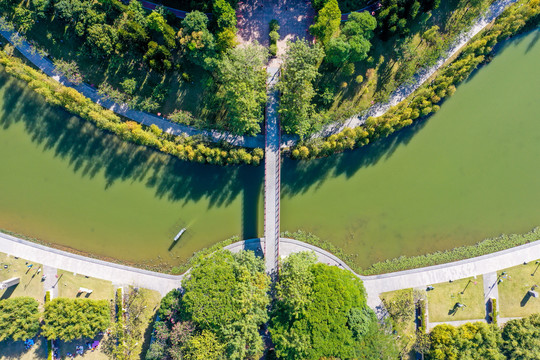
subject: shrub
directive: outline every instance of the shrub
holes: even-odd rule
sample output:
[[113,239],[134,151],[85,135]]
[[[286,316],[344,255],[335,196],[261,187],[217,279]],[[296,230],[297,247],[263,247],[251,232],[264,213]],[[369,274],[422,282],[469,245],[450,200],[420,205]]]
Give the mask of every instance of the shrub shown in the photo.
[[24,340],[35,337],[39,330],[39,316],[38,303],[35,299],[28,297],[17,297],[8,299],[0,300],[0,341],[3,341],[7,339],[18,340]]
[[271,56],[276,56],[277,54],[277,45],[275,44],[271,44],[269,47],[269,52]]

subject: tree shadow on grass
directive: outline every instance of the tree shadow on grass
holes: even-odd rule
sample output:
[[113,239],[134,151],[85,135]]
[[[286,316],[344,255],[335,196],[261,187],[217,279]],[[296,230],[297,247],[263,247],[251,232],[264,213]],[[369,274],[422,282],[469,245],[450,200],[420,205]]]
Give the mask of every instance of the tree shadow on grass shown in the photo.
[[25,346],[24,341],[16,341],[8,340],[0,342],[0,358],[7,360],[15,360],[26,359],[41,360],[47,359],[47,342],[44,338],[38,337],[40,338],[35,339],[35,344],[30,350],[26,350]]

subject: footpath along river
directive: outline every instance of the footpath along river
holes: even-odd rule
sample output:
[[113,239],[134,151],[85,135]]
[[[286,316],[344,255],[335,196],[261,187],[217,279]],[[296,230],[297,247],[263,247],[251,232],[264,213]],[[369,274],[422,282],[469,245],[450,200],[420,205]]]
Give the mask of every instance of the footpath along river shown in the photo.
[[[346,252],[359,254],[357,261],[362,266],[402,254],[413,255],[475,242],[501,233],[525,232],[540,224],[540,119],[538,115],[540,69],[536,63],[540,57],[539,30],[507,43],[490,65],[482,68],[447,101],[435,116],[372,146],[308,163],[286,160],[282,168],[282,197],[281,212],[282,230],[306,229],[343,248]],[[178,264],[197,250],[236,234],[248,238],[262,235],[262,209],[263,167],[219,167],[186,163],[137,146],[126,144],[86,123],[44,103],[39,97],[4,75],[0,75],[0,228],[9,230],[80,251],[140,264],[149,263]],[[172,239],[181,227],[189,228],[176,245]]]

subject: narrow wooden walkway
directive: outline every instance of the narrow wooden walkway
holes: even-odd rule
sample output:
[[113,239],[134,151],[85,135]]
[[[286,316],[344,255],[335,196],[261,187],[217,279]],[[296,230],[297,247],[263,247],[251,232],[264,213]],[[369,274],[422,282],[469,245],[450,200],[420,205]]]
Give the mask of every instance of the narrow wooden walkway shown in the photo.
[[268,66],[267,70],[268,74],[268,99],[266,107],[265,144],[265,226],[264,232],[265,236],[265,260],[267,273],[273,277],[277,276],[279,252],[280,223],[280,129],[278,119],[278,91],[275,86],[279,77],[279,67]]

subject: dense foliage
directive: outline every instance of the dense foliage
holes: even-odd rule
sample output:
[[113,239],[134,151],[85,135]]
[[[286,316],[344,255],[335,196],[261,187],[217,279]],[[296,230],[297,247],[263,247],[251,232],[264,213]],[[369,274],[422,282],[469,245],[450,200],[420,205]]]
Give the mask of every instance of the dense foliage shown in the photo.
[[266,72],[264,68],[266,64],[268,52],[264,47],[255,42],[243,46],[228,50],[220,60],[218,64],[218,73],[217,80],[222,84],[223,98],[226,104],[226,113],[223,119],[231,132],[238,134],[247,133],[245,134],[254,135],[260,132],[260,125],[261,121],[264,117],[263,112],[267,97],[266,92]]
[[525,359],[536,360],[540,359],[540,314],[535,314],[527,318],[511,320],[505,324],[502,333],[502,340],[501,351],[506,358],[506,359],[513,360]]
[[82,338],[92,338],[96,336],[98,332],[106,330],[110,323],[110,310],[108,302],[104,300],[76,299],[58,298],[51,301],[45,305],[44,322],[42,329],[42,333],[47,339],[69,341]]
[[7,339],[18,340],[24,340],[32,338],[37,335],[40,326],[39,319],[38,303],[35,299],[28,297],[17,297],[8,299],[0,300],[0,342]]
[[260,326],[268,320],[267,309],[269,302],[268,294],[269,279],[264,270],[264,263],[262,259],[255,257],[254,253],[245,251],[235,254],[222,250],[209,255],[192,268],[189,278],[183,281],[183,293],[176,291],[169,293],[163,300],[158,314],[159,318],[154,327],[155,340],[146,354],[146,359],[219,359],[224,357],[230,359],[242,359],[255,357],[263,353],[263,341],[258,331]]
[[323,139],[317,138],[310,141],[298,143],[291,153],[294,158],[306,159],[330,154],[365,145],[378,139],[383,138],[404,127],[412,124],[414,120],[422,118],[439,110],[440,104],[444,98],[452,95],[455,91],[458,84],[465,80],[474,69],[485,60],[497,43],[511,35],[517,33],[531,24],[538,24],[540,10],[540,6],[537,0],[526,2],[519,2],[505,10],[492,27],[478,35],[464,48],[458,58],[440,70],[432,81],[419,88],[413,95],[390,109],[382,116],[375,118],[369,117],[364,125],[356,128],[347,128],[341,132]]
[[293,133],[302,137],[314,128],[320,126],[320,120],[316,115],[314,106],[312,100],[315,94],[313,83],[319,75],[318,68],[324,55],[322,47],[318,45],[310,46],[306,40],[299,40],[289,44],[282,67],[281,80],[278,84],[281,94],[279,111],[281,124],[286,133]]
[[431,347],[427,355],[428,359],[437,360],[450,360],[467,359],[490,360],[503,360],[504,358],[499,351],[500,334],[497,328],[488,325],[484,323],[477,322],[475,323],[468,323],[456,328],[450,325],[438,325],[430,332]]
[[394,358],[397,354],[392,337],[382,332],[378,327],[375,315],[366,305],[365,292],[361,281],[348,271],[316,262],[316,256],[312,253],[305,252],[290,255],[282,264],[279,280],[276,285],[276,297],[270,325],[270,329],[277,356],[285,359],[355,358],[359,357],[385,359]]

